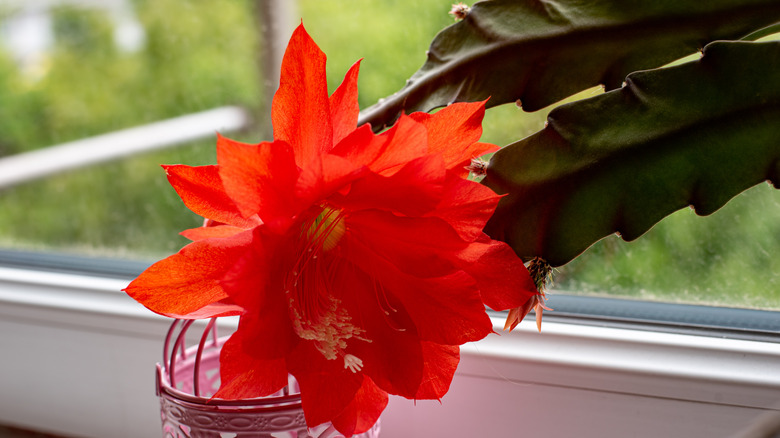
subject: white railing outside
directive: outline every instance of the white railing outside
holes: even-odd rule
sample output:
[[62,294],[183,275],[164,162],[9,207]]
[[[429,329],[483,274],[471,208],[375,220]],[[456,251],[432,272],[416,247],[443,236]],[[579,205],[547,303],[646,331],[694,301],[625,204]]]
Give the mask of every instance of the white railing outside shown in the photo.
[[228,106],[166,120],[45,148],[0,158],[0,189],[70,170],[154,150],[170,147],[195,140],[215,137],[216,132],[226,132],[239,130],[248,126],[249,118],[245,111],[237,107]]

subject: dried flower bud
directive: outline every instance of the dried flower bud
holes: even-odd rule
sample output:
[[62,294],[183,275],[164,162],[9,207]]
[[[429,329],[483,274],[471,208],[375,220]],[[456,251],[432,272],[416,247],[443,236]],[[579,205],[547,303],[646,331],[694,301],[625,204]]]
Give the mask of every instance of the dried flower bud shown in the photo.
[[471,8],[464,3],[460,2],[456,4],[453,4],[449,14],[453,16],[456,21],[464,19],[470,12]]
[[540,292],[544,292],[553,282],[553,278],[554,270],[550,264],[540,257],[535,257],[528,263],[527,267],[534,281],[537,288]]
[[464,168],[475,176],[481,177],[486,175],[488,165],[487,161],[480,158],[472,158],[470,165],[469,165]]
[[541,332],[543,310],[552,311],[546,304],[547,297],[546,290],[553,283],[552,279],[554,270],[550,264],[540,257],[535,257],[527,264],[527,268],[535,284],[539,294],[531,297],[524,305],[510,310],[507,317],[504,328],[505,331],[512,331],[525,317],[532,309],[535,311],[536,325],[539,332]]

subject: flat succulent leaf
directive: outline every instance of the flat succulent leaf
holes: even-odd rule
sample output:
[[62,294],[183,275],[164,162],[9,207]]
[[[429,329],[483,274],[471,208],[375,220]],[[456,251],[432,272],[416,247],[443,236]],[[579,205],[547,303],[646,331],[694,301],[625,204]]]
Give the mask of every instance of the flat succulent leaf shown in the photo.
[[609,90],[619,87],[629,72],[658,67],[697,51],[713,40],[738,39],[780,20],[780,3],[776,0],[718,0],[696,1],[664,0],[492,0],[475,4],[465,19],[441,31],[432,42],[427,60],[400,91],[363,111],[359,123],[370,123],[376,131],[395,121],[402,112],[426,111],[458,101],[480,101],[489,98],[488,106],[520,101],[525,110],[534,111],[588,88],[602,84]]
[[616,232],[627,240],[635,239],[668,214],[690,205],[701,215],[711,214],[738,193],[765,180],[780,184],[780,42],[715,42],[705,48],[701,59],[674,67],[633,73],[627,77],[625,87],[592,98],[560,106],[549,114],[547,126],[541,131],[497,152],[491,160],[484,183],[500,193],[507,193],[485,230],[494,238],[506,241],[524,258],[540,256],[556,267],[567,263],[600,238]]

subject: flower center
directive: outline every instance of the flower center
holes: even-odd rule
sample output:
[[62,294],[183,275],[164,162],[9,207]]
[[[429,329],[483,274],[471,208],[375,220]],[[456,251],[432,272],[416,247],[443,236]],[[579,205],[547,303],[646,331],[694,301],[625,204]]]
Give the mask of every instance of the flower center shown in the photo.
[[329,251],[335,248],[337,244],[345,233],[346,229],[341,212],[332,208],[325,206],[320,214],[309,224],[306,232],[306,236],[308,240],[314,247],[318,247],[325,251]]
[[286,289],[293,329],[300,338],[311,341],[320,353],[327,359],[332,360],[340,358],[344,361],[344,366],[354,372],[358,372],[362,367],[362,361],[354,355],[346,353],[347,340],[354,338],[369,342],[371,341],[362,337],[364,330],[352,323],[352,318],[343,306],[337,278],[339,271],[339,258],[330,253],[346,233],[346,227],[342,211],[325,206],[317,216],[303,224],[295,263],[293,269],[287,276]]

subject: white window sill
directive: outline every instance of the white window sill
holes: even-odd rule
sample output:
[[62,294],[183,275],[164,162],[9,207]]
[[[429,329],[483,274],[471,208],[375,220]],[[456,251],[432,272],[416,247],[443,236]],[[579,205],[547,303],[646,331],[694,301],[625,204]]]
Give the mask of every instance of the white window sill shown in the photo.
[[[383,437],[458,437],[534,435],[548,437],[725,437],[737,433],[780,401],[780,344],[764,342],[547,322],[539,335],[530,321],[511,334],[492,335],[478,343],[464,347],[461,365],[448,395],[441,401],[411,401],[393,397],[383,419]],[[127,281],[94,277],[5,268],[0,270],[0,423],[75,436],[136,438],[160,436],[159,413],[154,391],[153,366],[158,361],[169,320],[151,313],[119,291]],[[497,332],[503,322],[496,320]]]

